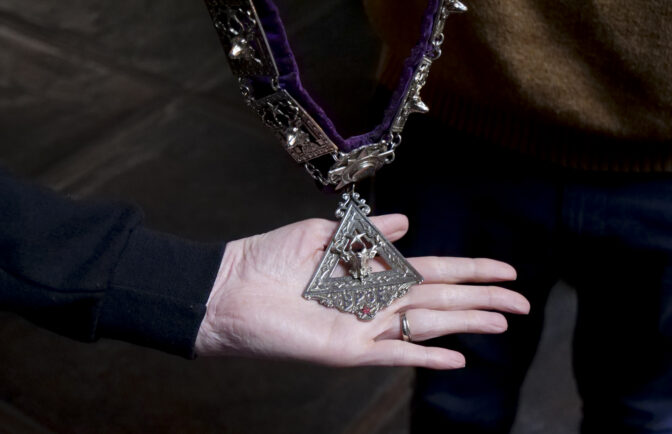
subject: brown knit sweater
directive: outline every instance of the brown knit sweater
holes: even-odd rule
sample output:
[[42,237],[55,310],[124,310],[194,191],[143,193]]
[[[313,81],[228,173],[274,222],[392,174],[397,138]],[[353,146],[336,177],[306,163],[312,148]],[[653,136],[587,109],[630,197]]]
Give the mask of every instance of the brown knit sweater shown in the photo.
[[[470,9],[466,14],[450,16],[446,24],[443,54],[434,66],[422,95],[434,114],[452,127],[483,137],[495,143],[570,167],[597,170],[672,172],[672,0],[475,0],[466,3]],[[371,21],[388,47],[380,74],[381,81],[392,88],[396,83],[401,62],[419,35],[419,21],[427,0],[364,0]]]

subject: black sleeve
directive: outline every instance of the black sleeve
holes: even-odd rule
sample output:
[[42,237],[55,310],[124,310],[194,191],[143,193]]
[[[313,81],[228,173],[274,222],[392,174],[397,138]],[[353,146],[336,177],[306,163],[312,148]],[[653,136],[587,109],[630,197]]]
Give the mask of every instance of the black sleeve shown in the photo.
[[101,337],[115,338],[191,358],[198,329],[205,313],[205,305],[215,279],[223,252],[223,245],[200,244],[146,229],[142,225],[142,213],[135,207],[105,202],[69,200],[43,188],[19,181],[0,168],[0,309],[15,312],[43,327],[78,340],[93,341]]

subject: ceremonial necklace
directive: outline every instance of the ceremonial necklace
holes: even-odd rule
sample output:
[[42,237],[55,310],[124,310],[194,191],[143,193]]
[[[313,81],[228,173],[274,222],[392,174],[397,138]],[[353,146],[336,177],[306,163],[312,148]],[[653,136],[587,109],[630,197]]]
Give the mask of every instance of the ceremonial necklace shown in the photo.
[[[404,64],[402,75],[386,109],[381,123],[369,132],[345,139],[339,135],[330,119],[302,86],[297,65],[287,39],[278,10],[271,0],[205,0],[229,63],[247,103],[273,131],[295,162],[304,166],[309,175],[324,187],[344,191],[336,213],[340,223],[313,277],[304,292],[303,297],[357,316],[363,320],[373,319],[376,313],[407,293],[412,285],[422,283],[423,278],[369,220],[370,208],[354,189],[355,183],[374,174],[378,169],[394,160],[395,150],[401,142],[401,133],[411,113],[425,113],[429,110],[420,97],[420,91],[426,82],[431,64],[441,55],[444,23],[449,14],[467,11],[459,0],[429,0],[423,16],[421,37]],[[390,268],[374,273],[369,263],[377,257],[381,258]],[[335,277],[331,275],[339,264],[345,265],[348,275]]]

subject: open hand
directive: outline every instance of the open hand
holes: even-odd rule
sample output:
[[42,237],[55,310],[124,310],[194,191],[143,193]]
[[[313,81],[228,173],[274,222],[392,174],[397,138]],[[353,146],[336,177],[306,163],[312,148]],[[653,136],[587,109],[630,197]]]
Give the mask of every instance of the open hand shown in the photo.
[[[464,357],[459,353],[448,349],[423,346],[401,340],[400,313],[406,313],[414,343],[452,333],[501,333],[507,329],[507,321],[503,315],[492,310],[526,315],[530,307],[528,301],[518,293],[496,286],[471,286],[463,284],[515,280],[515,270],[507,264],[489,259],[480,259],[427,257],[409,258],[409,262],[424,276],[425,282],[410,289],[408,294],[377,314],[372,321],[362,321],[353,316],[302,298],[302,294],[311,278],[337,225],[332,221],[311,219],[284,226],[273,231],[228,243],[196,342],[196,353],[201,356],[225,355],[307,361],[332,366],[388,365],[393,366],[414,366],[441,369],[461,368],[465,365]],[[390,241],[398,240],[407,232],[408,222],[404,215],[392,214],[370,219]]]

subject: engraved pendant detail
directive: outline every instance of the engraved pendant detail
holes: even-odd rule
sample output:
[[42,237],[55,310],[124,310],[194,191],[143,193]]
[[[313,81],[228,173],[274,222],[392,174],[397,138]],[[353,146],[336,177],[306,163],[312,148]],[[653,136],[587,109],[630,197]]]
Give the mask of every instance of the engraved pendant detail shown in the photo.
[[[354,314],[362,320],[372,320],[377,312],[388,306],[395,300],[405,295],[412,285],[421,283],[423,278],[408,262],[394,246],[386,239],[367,217],[371,209],[355,191],[341,195],[343,199],[335,214],[341,221],[310,283],[303,294],[304,298],[317,301],[325,306]],[[385,268],[381,271],[373,271],[372,261],[383,261]],[[332,276],[340,264],[346,270],[344,276]]]

